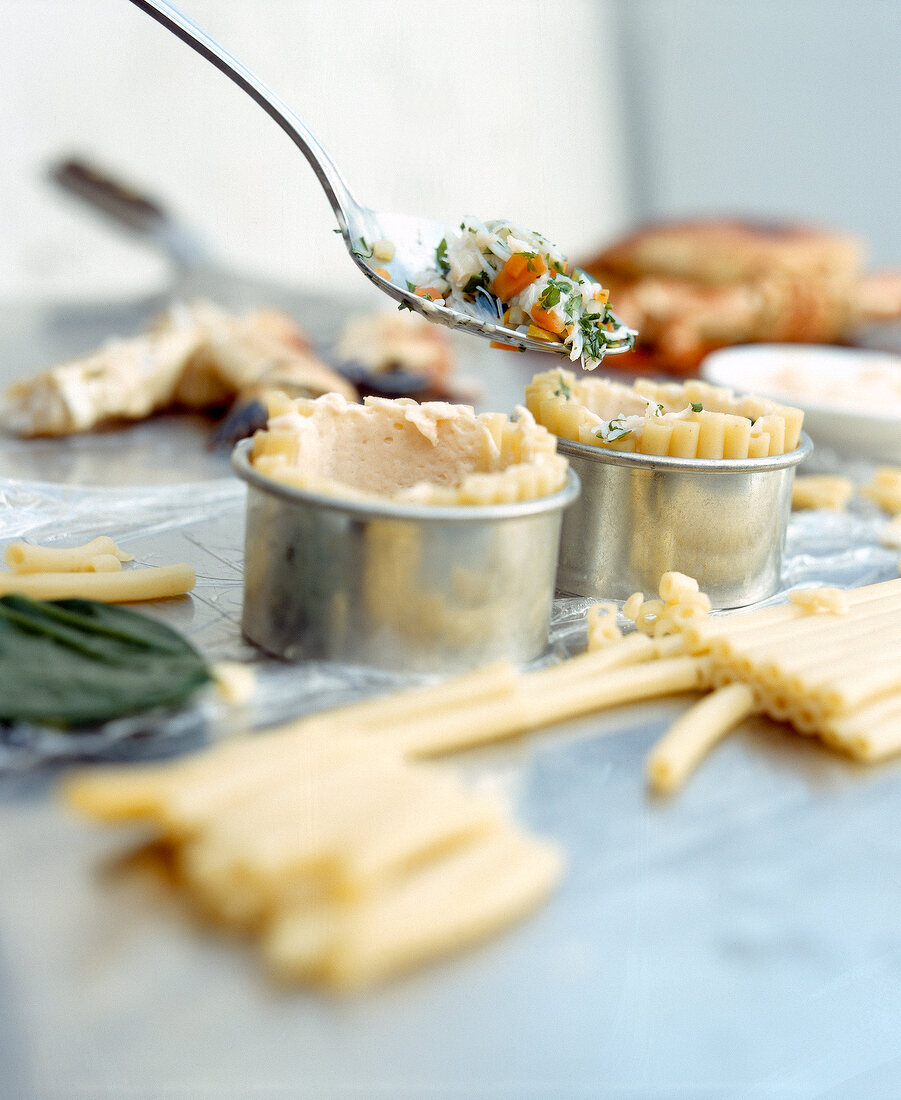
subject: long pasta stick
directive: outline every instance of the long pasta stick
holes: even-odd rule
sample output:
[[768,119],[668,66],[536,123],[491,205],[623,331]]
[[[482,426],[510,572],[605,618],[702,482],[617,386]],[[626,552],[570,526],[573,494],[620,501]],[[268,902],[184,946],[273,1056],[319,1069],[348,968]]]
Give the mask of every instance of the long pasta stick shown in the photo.
[[842,742],[842,746],[857,758],[872,763],[891,757],[901,751],[901,713],[897,713],[872,727],[859,731]]
[[563,869],[560,853],[555,847],[508,828],[490,834],[427,863],[389,888],[353,906],[316,906],[280,912],[272,922],[262,940],[264,958],[278,977],[316,977],[335,988],[355,989],[441,953],[458,949],[521,917],[547,895]]
[[35,599],[50,600],[80,598],[112,603],[152,600],[186,594],[194,587],[196,580],[194,570],[188,564],[180,563],[174,565],[110,572],[0,573],[0,596],[16,593]]
[[[366,750],[358,734],[362,732],[381,748],[401,752],[403,745],[396,732],[403,729],[413,745],[441,739],[441,723],[474,730],[501,720],[510,725],[514,693],[519,689],[522,676],[510,662],[499,662],[436,684],[416,687],[285,723],[253,738],[219,745],[196,757],[165,768],[140,769],[102,768],[76,777],[66,785],[66,798],[74,808],[105,821],[151,819],[168,832],[180,835],[192,832],[229,804],[255,795],[298,767],[311,767],[316,759],[334,760]],[[657,644],[636,634],[621,656],[653,655]],[[587,666],[581,664],[582,675],[597,674],[606,659],[597,655]],[[514,720],[514,727],[529,728],[526,714]],[[389,734],[385,739],[373,737],[382,730]]]
[[664,653],[676,653],[682,645],[678,638],[655,640],[639,634],[633,634],[607,647],[572,658],[546,669],[520,675],[510,663],[503,662],[433,685],[412,689],[330,711],[307,720],[303,725],[308,729],[335,729],[342,727],[374,733],[424,721],[435,735],[443,722],[449,726],[469,725],[490,726],[494,715],[506,715],[508,721],[520,722],[519,705],[512,696],[523,688],[537,694],[568,689],[570,684],[593,678],[604,672],[650,659]]
[[598,650],[590,651],[568,659],[558,664],[525,674],[523,682],[527,689],[542,694],[569,690],[572,684],[585,681],[599,675],[657,659],[684,655],[684,643],[679,635],[656,639],[636,631]]
[[[741,632],[766,627],[771,629],[784,622],[805,618],[811,614],[805,609],[792,603],[785,603],[751,611],[743,611],[711,618],[685,628],[684,633],[689,647],[694,650],[700,644],[705,644],[720,634],[732,635]],[[901,595],[901,578],[887,581],[847,591],[851,615],[858,605]]]
[[753,676],[769,683],[785,685],[789,690],[802,691],[809,683],[819,683],[832,677],[841,678],[852,674],[854,664],[866,667],[869,662],[876,661],[885,654],[887,647],[897,647],[897,651],[901,653],[901,621],[891,630],[879,634],[878,645],[867,644],[870,640],[866,630],[850,634],[846,639],[830,638],[818,652],[779,655],[757,661],[753,667]]
[[[416,687],[287,722],[253,737],[214,746],[200,754],[167,766],[135,769],[115,766],[78,775],[64,786],[70,806],[104,821],[150,819],[169,832],[189,833],[233,801],[253,796],[293,769],[310,767],[367,751],[367,744],[356,734],[423,720],[435,707],[446,712],[462,706],[472,711],[490,703],[491,699],[512,692],[520,674],[510,662],[499,662],[436,684]],[[372,738],[368,747],[384,751],[396,751]]]
[[824,729],[840,738],[849,738],[860,731],[874,727],[894,717],[901,719],[901,692],[880,699],[855,710],[853,714],[830,718],[824,722]]
[[754,694],[746,684],[735,683],[712,692],[697,703],[676,721],[652,749],[646,761],[646,770],[650,786],[658,793],[672,793],[682,786],[704,756],[724,737],[754,711]]
[[478,703],[511,692],[520,675],[511,661],[498,661],[481,668],[436,683],[413,687],[335,709],[278,727],[271,732],[286,731],[295,727],[331,729],[338,726],[358,729],[380,727],[408,721],[443,709]]
[[[653,659],[662,655],[660,643],[645,635],[633,632],[598,649],[589,651],[567,659],[558,664],[525,675],[525,681],[540,683],[548,688],[563,689],[571,682]],[[675,639],[668,655],[674,655],[672,651],[684,648],[679,639]]]
[[873,666],[871,655],[869,662],[856,662],[855,675],[845,683],[828,685],[824,684],[811,693],[817,702],[821,703],[827,713],[843,713],[870,700],[874,700],[893,691],[901,691],[901,666],[890,660],[881,665]]
[[705,687],[710,665],[704,660],[696,657],[678,656],[615,670],[602,677],[581,681],[570,686],[565,697],[557,697],[545,690],[536,673],[526,692],[531,698],[530,707],[535,727],[638,700],[697,689]]
[[434,715],[426,722],[417,722],[385,733],[410,757],[432,756],[485,744],[533,729],[632,701],[699,689],[703,684],[708,670],[704,659],[683,656],[638,664],[567,684],[565,693],[547,689],[553,684],[540,672],[524,677],[518,689],[507,697],[495,700],[481,708]]
[[[797,685],[791,690],[802,690],[809,683],[831,676],[842,677],[853,662],[864,656],[869,660],[879,657],[871,643],[872,631],[882,624],[861,622],[858,626],[850,623],[848,634],[844,637],[835,632],[825,631],[822,638],[816,634],[791,649],[784,643],[771,646],[760,645],[746,649],[736,646],[732,650],[716,647],[711,654],[715,666],[730,668],[738,678],[751,679],[773,686]],[[891,629],[880,631],[878,646],[882,647],[901,644],[901,621],[897,625],[889,618],[887,622]]]
[[829,636],[844,637],[856,629],[866,630],[869,623],[877,628],[884,622],[901,617],[901,595],[880,602],[878,611],[873,611],[871,602],[853,604],[845,615],[826,612],[804,612],[799,617],[771,626],[732,632],[711,638],[710,648],[713,653],[733,653],[750,654],[790,647],[795,648],[795,643],[808,642],[815,638],[818,644]]

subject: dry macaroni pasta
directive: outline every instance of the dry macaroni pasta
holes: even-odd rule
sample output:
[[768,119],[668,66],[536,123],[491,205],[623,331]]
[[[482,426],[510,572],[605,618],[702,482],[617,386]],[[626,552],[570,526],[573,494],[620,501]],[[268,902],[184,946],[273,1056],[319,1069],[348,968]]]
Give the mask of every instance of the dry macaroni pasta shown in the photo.
[[854,492],[854,484],[849,478],[835,475],[796,475],[792,485],[792,508],[796,510],[815,509],[844,510]]
[[184,594],[193,589],[196,579],[193,569],[184,562],[167,566],[122,571],[122,563],[133,561],[135,557],[120,549],[109,537],[101,536],[83,545],[65,548],[40,546],[22,542],[11,543],[6,547],[5,560],[13,572],[0,573],[0,597],[14,593],[41,600],[80,598],[115,603],[158,599]]
[[589,608],[587,614],[588,650],[594,650],[599,649],[612,642],[619,641],[622,637],[622,632],[617,622],[617,606],[612,603],[598,603]]
[[214,749],[202,757],[136,771],[120,769],[84,774],[68,784],[68,799],[76,807],[100,819],[142,818],[153,823],[174,850],[184,887],[210,916],[224,925],[256,935],[266,964],[277,978],[348,990],[375,983],[415,964],[462,947],[522,917],[549,894],[562,870],[558,848],[516,828],[502,804],[466,789],[450,772],[408,761],[396,746],[383,747],[376,738],[311,722],[292,730]]
[[901,514],[901,467],[883,466],[876,470],[870,482],[861,489],[862,494],[877,504],[881,509],[894,515]]
[[[901,751],[901,609],[901,579],[845,592],[833,589],[795,590],[786,605],[693,622],[683,630],[688,651],[709,658],[712,681],[723,694],[717,702],[703,702],[682,718],[649,758],[649,778],[653,785],[668,790],[681,783],[701,754],[747,714],[758,710],[779,721],[788,721],[800,732],[817,736],[825,743],[863,761],[874,762]],[[740,685],[745,693],[731,690]]]
[[[217,921],[257,935],[265,961],[278,977],[344,989],[365,985],[472,942],[522,916],[547,895],[561,873],[559,851],[515,827],[503,807],[464,788],[454,776],[420,761],[631,701],[684,692],[707,693],[672,726],[647,759],[649,783],[659,792],[677,790],[709,749],[746,716],[759,711],[782,719],[865,761],[901,751],[901,662],[875,659],[901,651],[901,579],[837,595],[833,591],[757,611],[711,617],[708,603],[692,578],[672,572],[661,577],[657,599],[632,601],[637,621],[649,602],[648,631],[619,636],[614,605],[601,605],[589,615],[589,649],[555,666],[524,673],[505,661],[452,679],[312,716],[246,740],[219,744],[196,758],[138,769],[95,770],[71,780],[66,790],[71,804],[100,821],[149,821],[176,851],[184,886]],[[672,620],[664,635],[656,627],[664,618]]]
[[133,556],[121,550],[111,538],[101,536],[84,545],[65,548],[39,546],[20,541],[9,544],[5,551],[5,560],[10,569],[19,573],[46,572],[113,571],[121,568],[121,563],[133,560]]
[[792,590],[789,594],[789,601],[812,612],[826,612],[834,614],[846,614],[849,608],[848,594],[844,590],[828,587],[818,587],[820,588]]
[[660,638],[676,633],[689,622],[705,618],[710,612],[711,602],[708,596],[700,592],[697,580],[675,571],[662,574],[658,588],[660,598],[646,600],[641,592],[633,593],[623,605],[623,614],[634,622],[640,632]]
[[552,722],[632,700],[696,689],[709,683],[707,660],[686,656],[672,640],[633,635],[553,667],[523,674],[505,661],[439,684],[415,688],[307,718],[251,739],[221,744],[199,757],[172,764],[84,773],[67,784],[69,803],[95,818],[107,821],[145,820],[175,848],[185,889],[219,922],[257,935],[266,964],[280,978],[348,990],[386,978],[404,968],[469,944],[524,915],[548,894],[561,873],[557,848],[518,829],[498,806],[464,790],[453,777],[414,761],[519,733]]
[[173,565],[138,569],[118,572],[54,572],[32,573],[0,573],[0,597],[15,593],[39,600],[55,600],[79,598],[111,603],[153,600],[185,594],[193,588],[196,580],[194,570],[184,562]]

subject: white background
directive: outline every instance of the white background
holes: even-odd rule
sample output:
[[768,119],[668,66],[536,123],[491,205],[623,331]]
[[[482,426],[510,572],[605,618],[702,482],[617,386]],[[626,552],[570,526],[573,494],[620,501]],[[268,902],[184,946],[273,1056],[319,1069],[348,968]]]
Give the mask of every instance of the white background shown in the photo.
[[[455,221],[460,215],[509,216],[546,233],[572,255],[583,256],[639,220],[672,214],[731,212],[822,221],[863,235],[875,265],[901,265],[901,4],[896,0],[480,0],[181,0],[191,14],[296,109],[331,153],[354,191],[366,204]],[[361,279],[332,231],[332,214],[306,162],[272,120],[220,73],[125,0],[0,0],[0,298],[123,296],[167,277],[159,256],[121,237],[44,182],[46,165],[62,155],[79,152],[161,199],[229,265],[294,285],[327,284],[338,291]]]
[[[434,4],[411,0],[340,0],[184,0],[183,7],[299,114],[335,160],[354,193],[367,205],[456,221],[463,215],[510,216],[545,233],[570,252],[596,245],[627,221],[622,140],[614,66],[598,63],[609,4],[580,0]],[[4,16],[0,47],[0,70],[5,88],[0,117],[0,191],[7,254],[0,291],[7,296],[55,286],[60,292],[123,291],[131,281],[154,277],[153,257],[134,255],[70,201],[61,202],[41,178],[48,162],[74,150],[161,198],[231,265],[293,283],[341,286],[361,279],[333,229],[332,213],[306,161],[272,120],[221,73],[125,0],[0,0]]]

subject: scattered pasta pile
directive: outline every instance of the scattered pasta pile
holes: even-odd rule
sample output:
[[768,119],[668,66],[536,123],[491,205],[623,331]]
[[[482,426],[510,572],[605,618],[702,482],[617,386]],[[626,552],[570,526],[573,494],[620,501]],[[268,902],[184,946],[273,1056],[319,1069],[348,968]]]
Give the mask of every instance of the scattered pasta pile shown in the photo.
[[753,694],[752,707],[777,720],[790,722],[799,732],[816,735],[827,744],[869,763],[901,751],[901,624],[901,579],[846,591],[825,589],[794,592],[789,604],[693,624],[683,632],[689,652],[710,654],[714,685],[742,682]]
[[561,860],[555,847],[520,830],[500,806],[464,789],[452,776],[420,760],[478,745],[620,703],[694,689],[707,683],[706,662],[689,656],[668,657],[673,640],[633,635],[616,648],[583,654],[551,668],[523,674],[510,663],[498,663],[436,685],[416,688],[315,716],[255,737],[218,746],[197,757],[163,766],[97,769],[74,775],[65,789],[69,804],[103,822],[146,821],[173,850],[184,891],[220,924],[245,930],[259,939],[264,959],[276,977],[337,989],[356,989],[471,943],[524,915],[548,894],[560,874]]
[[[791,591],[788,604],[714,618],[708,616],[709,605],[693,581],[678,574],[665,574],[660,583],[660,600],[647,600],[638,592],[625,603],[623,610],[642,634],[671,639],[674,649],[706,661],[712,692],[683,715],[653,749],[647,763],[649,781],[656,790],[670,793],[682,784],[706,751],[751,713],[763,713],[860,760],[872,763],[901,751],[901,583],[901,578],[849,591],[825,587]],[[629,638],[618,638],[607,624],[616,607],[589,618],[589,645],[609,652],[627,644]]]
[[455,776],[433,765],[411,763],[387,740],[313,721],[292,731],[226,745],[199,757],[167,767],[88,773],[68,784],[68,801],[77,808],[105,821],[146,820],[172,850],[179,880],[190,898],[218,924],[257,937],[268,969],[279,978],[343,990],[361,988],[433,956],[455,950],[517,919],[541,901],[556,883],[563,865],[557,848],[518,829],[497,799],[466,789]]
[[616,603],[596,604],[587,614],[587,651],[550,667],[524,673],[508,662],[299,720],[255,737],[214,747],[198,757],[162,766],[100,769],[76,775],[65,788],[70,805],[102,822],[146,821],[173,851],[185,892],[218,922],[256,935],[269,968],[280,978],[338,989],[356,989],[478,940],[525,914],[550,893],[562,866],[556,848],[519,830],[505,810],[426,760],[620,705],[683,692],[703,693],[651,750],[647,760],[648,783],[657,793],[677,791],[710,748],[752,713],[764,713],[858,759],[873,763],[901,749],[901,578],[848,592],[829,588],[796,590],[785,605],[715,617],[694,579],[675,572],[662,575],[656,598],[634,593],[621,609],[637,629],[623,633]]
[[657,383],[647,379],[637,379],[631,387],[608,379],[592,377],[577,378],[573,372],[558,369],[537,374],[526,388],[526,405],[537,421],[559,438],[620,451],[684,458],[743,460],[787,453],[798,447],[803,419],[803,411],[753,396],[737,397],[730,390],[699,381],[680,383]]
[[86,544],[74,547],[45,547],[19,542],[10,543],[5,550],[5,560],[11,572],[0,572],[0,597],[14,593],[39,600],[88,599],[109,603],[131,602],[158,599],[185,594],[193,588],[196,580],[194,570],[184,563],[163,566],[123,570],[123,564],[134,560],[132,555],[125,553],[108,537],[101,536]]
[[316,400],[275,398],[270,402],[268,427],[254,436],[252,463],[259,472],[285,484],[347,498],[382,499],[430,505],[483,505],[532,499],[561,490],[566,480],[567,460],[556,452],[556,439],[523,408],[514,422],[502,413],[475,413],[472,407],[441,402],[418,403],[409,398],[392,399],[367,397],[363,405],[350,403],[332,393]]

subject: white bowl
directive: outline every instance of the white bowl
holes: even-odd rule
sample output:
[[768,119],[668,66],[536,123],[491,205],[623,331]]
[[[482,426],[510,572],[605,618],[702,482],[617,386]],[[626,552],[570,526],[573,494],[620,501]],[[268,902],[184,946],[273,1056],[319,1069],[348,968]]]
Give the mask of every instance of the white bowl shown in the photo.
[[770,398],[805,410],[804,428],[818,447],[831,449],[849,457],[901,464],[901,356],[875,350],[800,344],[756,344],[723,349],[708,356],[701,365],[701,376],[711,383]]

